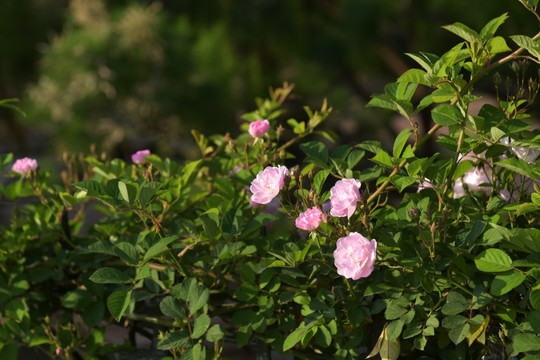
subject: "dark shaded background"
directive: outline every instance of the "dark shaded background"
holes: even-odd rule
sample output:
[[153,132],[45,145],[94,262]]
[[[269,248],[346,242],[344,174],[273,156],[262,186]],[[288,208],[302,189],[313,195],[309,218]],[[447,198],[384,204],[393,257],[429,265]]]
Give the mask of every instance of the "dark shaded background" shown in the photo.
[[[5,0],[0,2],[0,98],[18,98],[27,117],[0,108],[0,151],[46,159],[58,157],[64,151],[87,152],[93,142],[99,150],[125,158],[138,149],[147,148],[164,156],[189,158],[197,155],[189,132],[193,128],[207,134],[230,132],[234,135],[240,131],[241,115],[255,107],[254,97],[266,97],[268,86],[277,87],[284,81],[295,83],[297,98],[289,104],[295,116],[302,117],[301,107],[304,103],[317,108],[325,97],[336,111],[326,126],[340,135],[343,142],[356,143],[365,139],[390,140],[401,126],[391,113],[364,108],[371,94],[382,92],[384,85],[415,64],[403,53],[425,51],[441,55],[460,40],[440,26],[459,21],[478,31],[492,18],[508,12],[510,17],[500,30],[501,35],[520,34],[534,35],[537,31],[536,19],[515,0],[466,1],[462,0],[218,0],[201,2],[172,0],[159,2],[138,0]],[[481,92],[493,94],[492,85],[487,81],[478,85]]]

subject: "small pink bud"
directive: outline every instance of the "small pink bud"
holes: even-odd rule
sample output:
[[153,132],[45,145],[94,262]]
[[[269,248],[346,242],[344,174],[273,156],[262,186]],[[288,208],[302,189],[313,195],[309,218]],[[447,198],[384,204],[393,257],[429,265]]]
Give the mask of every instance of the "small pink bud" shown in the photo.
[[248,133],[254,137],[260,137],[267,133],[269,129],[269,121],[267,120],[259,120],[250,123]]
[[56,348],[56,355],[60,355],[61,353],[61,349],[60,348]]

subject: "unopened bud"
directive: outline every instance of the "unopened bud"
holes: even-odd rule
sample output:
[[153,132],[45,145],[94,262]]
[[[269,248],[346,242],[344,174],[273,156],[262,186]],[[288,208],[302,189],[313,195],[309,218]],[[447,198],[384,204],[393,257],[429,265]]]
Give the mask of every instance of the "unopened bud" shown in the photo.
[[502,79],[501,80],[501,75],[497,72],[496,72],[493,77],[493,81],[495,85],[496,85],[500,84]]

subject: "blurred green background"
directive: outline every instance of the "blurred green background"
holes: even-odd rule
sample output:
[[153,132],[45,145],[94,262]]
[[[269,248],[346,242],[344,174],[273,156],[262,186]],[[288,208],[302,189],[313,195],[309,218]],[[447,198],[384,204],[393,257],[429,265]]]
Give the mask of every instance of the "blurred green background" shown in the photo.
[[[508,12],[510,17],[500,30],[502,35],[519,34],[534,35],[538,30],[535,18],[515,0],[216,0],[212,1],[58,0],[5,0],[0,3],[0,98],[18,98],[26,116],[0,108],[0,152],[14,152],[22,156],[59,156],[63,151],[88,152],[90,144],[96,144],[98,149],[126,159],[136,150],[147,148],[164,156],[191,158],[197,154],[190,134],[191,128],[207,134],[230,132],[234,135],[240,131],[241,115],[255,108],[254,97],[265,97],[269,86],[277,87],[284,81],[296,84],[296,99],[287,104],[296,116],[302,117],[301,106],[305,104],[318,108],[325,97],[336,111],[325,126],[340,135],[343,142],[358,142],[367,138],[390,141],[400,127],[390,113],[364,108],[371,95],[382,92],[385,85],[416,64],[403,53],[425,51],[441,55],[460,40],[440,27],[458,21],[478,30],[492,18]],[[493,84],[485,83],[479,87],[489,95]]]

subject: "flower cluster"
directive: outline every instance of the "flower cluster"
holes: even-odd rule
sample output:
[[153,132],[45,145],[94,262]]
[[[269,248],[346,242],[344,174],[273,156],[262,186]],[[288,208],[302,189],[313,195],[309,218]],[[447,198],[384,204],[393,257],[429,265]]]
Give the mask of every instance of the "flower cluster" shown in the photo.
[[[369,276],[373,270],[376,254],[377,243],[374,239],[370,241],[356,232],[352,232],[349,236],[339,239],[334,253],[335,263],[338,274],[354,280]],[[253,205],[268,204],[277,196],[284,185],[285,178],[289,173],[288,169],[283,166],[273,167],[269,166],[260,171],[252,182],[250,188],[252,195],[250,200]],[[361,199],[359,190],[361,186],[361,181],[354,179],[342,179],[337,181],[330,191],[330,215],[337,217],[345,217],[350,218],[356,210],[357,204]],[[323,221],[327,222],[327,216],[319,207],[315,206],[300,213],[294,222],[297,228],[307,231],[312,231],[318,228]],[[323,209],[328,206],[323,205]]]

